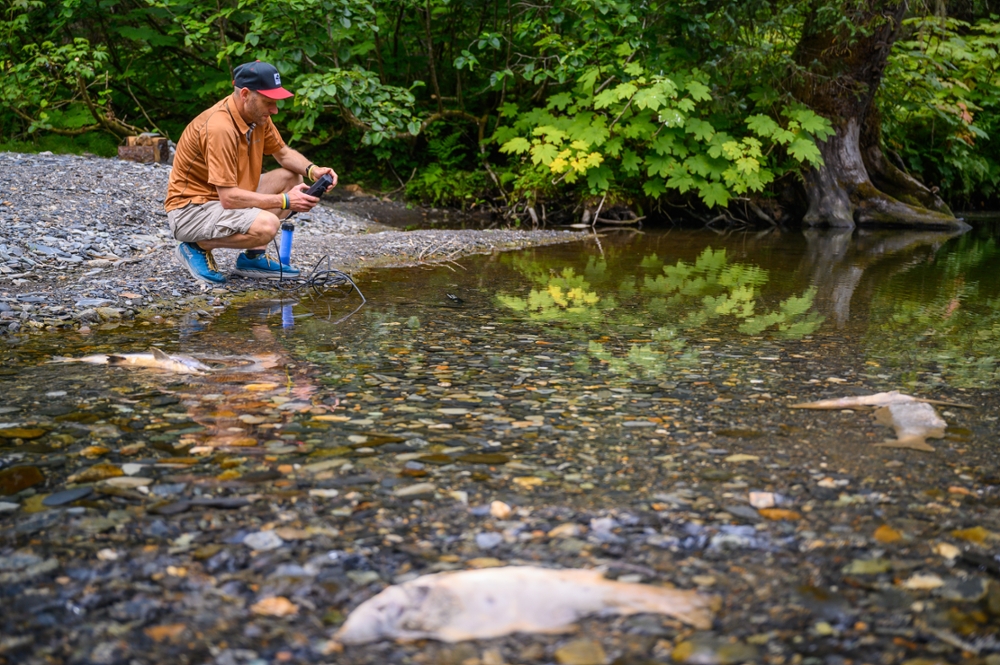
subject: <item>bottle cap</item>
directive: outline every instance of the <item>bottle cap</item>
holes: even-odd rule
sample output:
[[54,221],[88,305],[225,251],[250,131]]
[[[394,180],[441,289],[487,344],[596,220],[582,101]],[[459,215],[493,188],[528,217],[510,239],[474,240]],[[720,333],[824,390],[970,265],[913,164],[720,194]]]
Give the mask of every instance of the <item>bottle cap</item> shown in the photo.
[[285,221],[281,225],[281,230],[294,231],[295,225],[294,227],[294,223]]

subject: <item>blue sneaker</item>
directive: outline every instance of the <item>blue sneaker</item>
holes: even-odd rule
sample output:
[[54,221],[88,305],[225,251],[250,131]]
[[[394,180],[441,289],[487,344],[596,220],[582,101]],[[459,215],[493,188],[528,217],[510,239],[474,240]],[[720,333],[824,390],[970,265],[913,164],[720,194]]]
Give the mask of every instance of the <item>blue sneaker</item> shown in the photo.
[[183,242],[176,247],[176,254],[181,262],[195,279],[213,284],[222,284],[226,282],[226,278],[218,269],[211,251],[206,251],[193,243]]
[[298,277],[301,272],[293,266],[283,264],[279,266],[279,262],[263,254],[253,258],[247,256],[246,252],[242,252],[237,256],[235,274],[242,277],[253,278],[273,279]]

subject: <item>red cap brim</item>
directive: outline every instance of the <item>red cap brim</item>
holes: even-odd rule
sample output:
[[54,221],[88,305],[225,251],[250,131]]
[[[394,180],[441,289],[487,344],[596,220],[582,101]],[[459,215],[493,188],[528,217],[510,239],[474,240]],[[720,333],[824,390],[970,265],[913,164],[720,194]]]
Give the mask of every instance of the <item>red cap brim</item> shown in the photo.
[[273,89],[267,90],[256,90],[262,95],[271,99],[277,100],[286,99],[295,95],[287,90],[281,87]]

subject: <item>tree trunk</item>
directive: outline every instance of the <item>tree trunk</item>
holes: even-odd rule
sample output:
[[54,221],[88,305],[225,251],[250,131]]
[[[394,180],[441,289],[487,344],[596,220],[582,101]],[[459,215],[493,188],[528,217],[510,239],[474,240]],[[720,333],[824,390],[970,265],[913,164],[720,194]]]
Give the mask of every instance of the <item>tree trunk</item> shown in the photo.
[[[800,72],[792,86],[796,98],[831,120],[835,133],[819,146],[825,164],[806,173],[805,183],[809,207],[804,219],[805,225],[852,228],[856,225],[887,225],[950,228],[969,228],[957,219],[934,192],[890,163],[882,152],[879,118],[874,109],[874,99],[907,5],[906,0],[870,0],[843,2],[842,12],[834,19],[820,11],[827,0],[814,0],[794,56]],[[846,17],[855,29],[849,30],[838,21]]]

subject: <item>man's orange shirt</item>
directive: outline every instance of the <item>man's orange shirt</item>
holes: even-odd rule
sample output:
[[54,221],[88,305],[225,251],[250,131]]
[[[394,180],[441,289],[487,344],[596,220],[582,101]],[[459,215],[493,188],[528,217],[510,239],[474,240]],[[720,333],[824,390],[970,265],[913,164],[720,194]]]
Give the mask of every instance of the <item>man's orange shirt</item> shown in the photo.
[[264,154],[271,155],[281,150],[285,144],[270,118],[250,129],[237,110],[231,95],[202,113],[186,127],[177,145],[165,203],[166,212],[192,204],[201,204],[220,199],[216,187],[236,187],[255,192],[259,184]]

